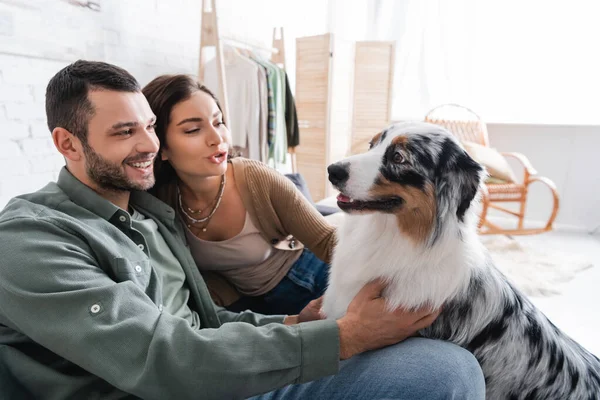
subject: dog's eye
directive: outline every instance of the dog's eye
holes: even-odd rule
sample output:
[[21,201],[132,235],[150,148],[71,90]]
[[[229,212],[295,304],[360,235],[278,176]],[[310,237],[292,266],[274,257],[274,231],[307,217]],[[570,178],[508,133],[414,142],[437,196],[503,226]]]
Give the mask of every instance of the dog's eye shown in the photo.
[[373,142],[371,141],[368,142],[369,148],[369,150],[373,148]]
[[399,152],[395,152],[393,155],[393,162],[396,163],[401,164],[405,162],[406,161],[403,155]]

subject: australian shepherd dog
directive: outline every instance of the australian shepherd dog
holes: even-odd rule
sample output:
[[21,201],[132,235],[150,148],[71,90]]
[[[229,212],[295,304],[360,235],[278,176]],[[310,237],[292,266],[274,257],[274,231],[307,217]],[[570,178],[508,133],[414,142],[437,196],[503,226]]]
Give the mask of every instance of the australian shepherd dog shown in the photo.
[[442,307],[442,312],[432,326],[419,333],[425,337],[450,341],[472,352],[481,365],[485,377],[487,398],[492,400],[521,399],[600,399],[600,361],[555,326],[498,270],[478,237],[475,214],[472,207],[485,174],[483,168],[468,155],[456,139],[441,126],[417,122],[395,124],[373,137],[369,152],[349,157],[328,167],[329,179],[339,191],[338,205],[347,214],[338,231],[338,243],[334,252],[329,283],[323,302],[323,312],[329,318],[337,319],[343,315],[352,299],[367,282],[381,277],[389,283],[383,294],[390,308]]

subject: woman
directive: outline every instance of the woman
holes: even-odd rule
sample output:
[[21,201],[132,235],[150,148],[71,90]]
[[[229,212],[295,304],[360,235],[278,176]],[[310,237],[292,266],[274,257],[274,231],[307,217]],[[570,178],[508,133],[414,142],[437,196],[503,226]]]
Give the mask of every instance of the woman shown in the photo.
[[[266,314],[297,314],[312,300],[320,297],[325,292],[331,254],[336,240],[334,230],[286,177],[260,162],[231,156],[230,132],[223,122],[221,109],[214,95],[204,86],[187,75],[164,75],[156,78],[145,87],[143,92],[157,118],[156,132],[161,145],[154,167],[156,183],[151,192],[173,207],[183,222],[188,244],[198,267],[205,277],[215,302],[233,311],[249,309]],[[224,284],[223,278],[232,285]]]

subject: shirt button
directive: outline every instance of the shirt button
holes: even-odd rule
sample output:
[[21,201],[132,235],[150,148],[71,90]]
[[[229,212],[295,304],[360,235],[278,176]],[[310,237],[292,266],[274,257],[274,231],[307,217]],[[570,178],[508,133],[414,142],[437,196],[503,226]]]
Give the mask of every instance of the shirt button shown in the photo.
[[119,218],[120,221],[122,222],[126,222],[127,220],[128,219],[124,216],[122,214]]
[[134,269],[135,269],[136,272],[140,273],[142,271],[142,267],[140,265],[136,265]]
[[90,311],[94,314],[97,314],[100,310],[101,308],[99,304],[95,304],[90,307]]
[[161,313],[163,310],[163,306],[161,303],[158,308],[158,309]]
[[145,248],[143,244],[138,244],[138,246],[141,250],[145,250],[143,249]]

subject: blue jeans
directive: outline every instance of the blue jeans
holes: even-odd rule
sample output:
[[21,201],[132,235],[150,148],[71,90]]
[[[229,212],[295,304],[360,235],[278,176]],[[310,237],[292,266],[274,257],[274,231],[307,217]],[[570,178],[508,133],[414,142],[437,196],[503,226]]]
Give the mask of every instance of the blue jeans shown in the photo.
[[291,315],[297,314],[311,301],[323,295],[327,286],[330,265],[317,258],[310,250],[305,248],[298,260],[294,263],[285,277],[280,281],[276,287],[263,295],[254,297],[244,296],[226,308],[231,311],[238,312],[249,310],[268,315],[280,314]]
[[307,383],[292,385],[252,398],[254,400],[296,399],[325,400],[347,400],[358,399],[362,400],[391,399],[411,400],[415,399],[438,400],[446,399],[467,400],[485,400],[485,384],[482,371],[475,357],[466,350],[447,342],[422,338],[409,338],[401,343],[381,349],[360,354],[340,363],[340,371],[335,375]]

